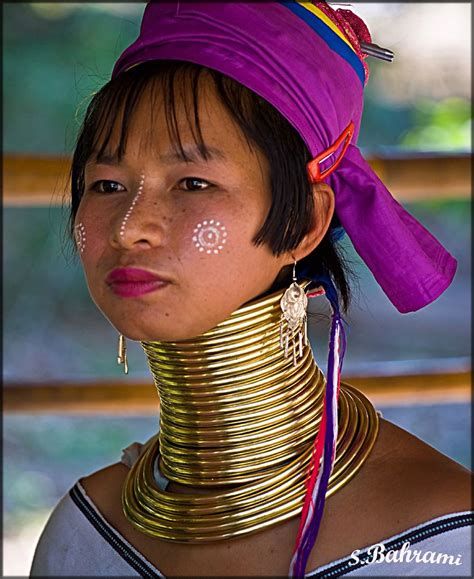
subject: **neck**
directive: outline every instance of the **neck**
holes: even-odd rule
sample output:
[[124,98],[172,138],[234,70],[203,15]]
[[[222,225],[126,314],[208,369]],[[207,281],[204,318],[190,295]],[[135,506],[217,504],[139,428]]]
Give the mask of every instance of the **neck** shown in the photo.
[[286,357],[280,343],[280,302],[283,290],[244,305],[213,329],[194,339],[180,342],[142,342],[157,387],[161,403],[159,443],[160,449],[160,470],[169,481],[190,487],[211,488],[248,483],[279,474],[296,460],[305,460],[315,438],[321,418],[325,380],[316,364],[309,345],[302,345],[302,355],[295,366],[293,355]]

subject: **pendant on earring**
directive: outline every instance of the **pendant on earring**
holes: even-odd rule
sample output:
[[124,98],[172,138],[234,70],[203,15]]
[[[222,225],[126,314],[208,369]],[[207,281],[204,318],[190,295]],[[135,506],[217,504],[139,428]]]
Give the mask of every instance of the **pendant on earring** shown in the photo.
[[119,365],[123,364],[124,366],[124,373],[128,375],[128,364],[126,352],[126,342],[125,337],[121,334],[119,335],[118,346],[118,353],[117,362]]
[[293,282],[285,292],[280,302],[282,313],[280,324],[280,345],[284,350],[285,357],[290,356],[290,342],[292,351],[293,363],[296,367],[298,359],[303,357],[303,345],[308,345],[307,330],[307,314],[306,312],[308,301],[307,297],[303,289],[297,284],[294,275]]

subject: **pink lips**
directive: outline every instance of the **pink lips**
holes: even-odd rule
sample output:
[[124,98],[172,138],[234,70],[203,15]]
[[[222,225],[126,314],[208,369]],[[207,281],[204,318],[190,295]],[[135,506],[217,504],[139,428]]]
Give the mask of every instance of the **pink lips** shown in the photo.
[[158,290],[169,283],[161,278],[157,275],[149,271],[137,268],[117,268],[108,274],[105,281],[114,293],[122,297],[135,297]]

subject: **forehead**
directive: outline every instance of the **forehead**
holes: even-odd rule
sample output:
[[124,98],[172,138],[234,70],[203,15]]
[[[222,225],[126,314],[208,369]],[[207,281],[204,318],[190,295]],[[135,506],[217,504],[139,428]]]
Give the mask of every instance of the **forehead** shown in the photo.
[[204,71],[195,82],[182,74],[175,77],[172,84],[159,77],[151,78],[137,90],[131,90],[119,99],[115,107],[111,108],[96,136],[94,150],[96,158],[119,158],[124,155],[150,155],[162,157],[179,155],[185,160],[193,160],[186,151],[197,150],[204,159],[209,155],[239,157],[256,154],[254,149],[220,98],[213,79]]

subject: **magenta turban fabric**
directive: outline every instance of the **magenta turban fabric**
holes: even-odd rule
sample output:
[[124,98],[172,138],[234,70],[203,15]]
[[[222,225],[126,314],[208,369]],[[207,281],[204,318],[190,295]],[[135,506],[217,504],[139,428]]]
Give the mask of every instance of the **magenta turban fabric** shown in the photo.
[[456,268],[456,261],[430,233],[396,201],[371,168],[356,146],[363,106],[363,93],[368,71],[362,57],[354,23],[354,14],[351,18],[340,16],[349,11],[338,11],[338,18],[330,18],[331,9],[321,2],[302,2],[291,0],[286,2],[149,2],[145,10],[139,37],[120,57],[114,68],[113,77],[141,62],[164,59],[188,61],[214,69],[238,81],[268,101],[294,126],[306,143],[313,157],[320,154],[332,145],[352,121],[355,129],[353,139],[336,169],[327,179],[335,193],[337,217],[350,238],[356,250],[388,297],[400,312],[416,311],[436,299],[451,284]]

